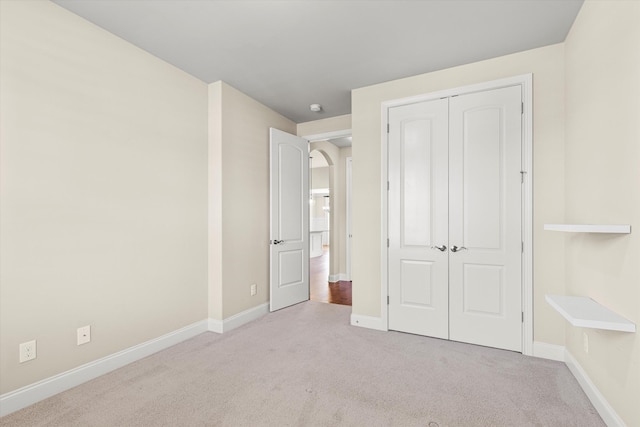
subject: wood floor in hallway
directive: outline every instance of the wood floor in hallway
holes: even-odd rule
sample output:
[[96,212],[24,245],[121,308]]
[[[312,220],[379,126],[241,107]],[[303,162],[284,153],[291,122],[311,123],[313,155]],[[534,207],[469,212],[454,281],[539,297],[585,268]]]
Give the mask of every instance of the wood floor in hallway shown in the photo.
[[312,258],[310,260],[310,299],[314,301],[338,304],[347,305],[352,305],[352,283],[348,281],[328,282],[329,270],[329,253],[328,246],[323,247],[323,256]]

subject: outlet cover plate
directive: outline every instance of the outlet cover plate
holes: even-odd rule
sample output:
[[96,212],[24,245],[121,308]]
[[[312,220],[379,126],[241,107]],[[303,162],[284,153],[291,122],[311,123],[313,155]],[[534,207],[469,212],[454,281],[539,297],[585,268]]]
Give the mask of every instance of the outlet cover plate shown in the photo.
[[22,363],[31,360],[35,359],[37,355],[36,350],[36,339],[28,342],[22,343],[19,346],[19,363]]
[[86,325],[88,326],[81,327],[77,329],[77,346],[88,343],[91,341],[91,329],[90,325]]

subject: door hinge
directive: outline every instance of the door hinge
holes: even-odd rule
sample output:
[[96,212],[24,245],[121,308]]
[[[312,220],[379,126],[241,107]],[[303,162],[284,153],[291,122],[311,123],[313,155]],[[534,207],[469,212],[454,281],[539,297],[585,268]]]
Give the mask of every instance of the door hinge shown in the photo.
[[521,102],[521,114],[524,114],[524,104],[525,103]]
[[387,133],[391,132],[390,131],[390,126],[391,125],[387,124]]
[[391,297],[387,296],[387,303],[389,306],[390,302],[390,298]]
[[521,253],[524,253],[524,243],[522,240],[521,245]]
[[388,180],[387,185],[387,189],[389,192],[390,188],[390,183]]
[[527,172],[525,171],[520,171],[521,177],[521,182],[523,185],[524,181],[524,177]]
[[390,247],[390,241],[388,237],[387,240],[387,247]]
[[521,312],[521,322],[524,323],[524,314],[525,313]]

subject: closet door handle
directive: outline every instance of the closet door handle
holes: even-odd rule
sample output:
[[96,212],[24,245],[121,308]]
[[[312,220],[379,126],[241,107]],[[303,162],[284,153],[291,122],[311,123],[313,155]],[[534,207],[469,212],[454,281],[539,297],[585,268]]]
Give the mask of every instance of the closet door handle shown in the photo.
[[465,247],[458,247],[455,245],[451,247],[451,251],[455,253],[463,250],[467,250],[467,248]]
[[444,245],[439,246],[435,245],[437,246],[431,246],[432,249],[437,249],[441,251],[442,252],[446,251],[447,247]]

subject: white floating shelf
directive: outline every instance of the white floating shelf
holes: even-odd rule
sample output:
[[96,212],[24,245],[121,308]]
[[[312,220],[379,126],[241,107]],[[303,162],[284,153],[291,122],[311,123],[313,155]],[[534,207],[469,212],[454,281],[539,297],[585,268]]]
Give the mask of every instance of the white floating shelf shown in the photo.
[[596,233],[603,233],[626,234],[631,233],[631,225],[603,225],[581,224],[544,224],[544,230],[554,231],[569,232]]
[[569,321],[572,325],[580,327],[628,332],[636,332],[636,325],[623,317],[601,305],[592,299],[585,297],[546,295],[545,300]]

